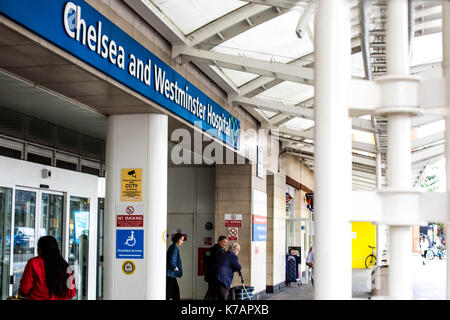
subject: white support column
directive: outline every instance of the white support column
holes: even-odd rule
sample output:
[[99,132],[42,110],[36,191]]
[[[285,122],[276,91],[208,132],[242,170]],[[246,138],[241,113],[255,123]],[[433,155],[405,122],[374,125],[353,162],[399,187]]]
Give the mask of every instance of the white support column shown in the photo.
[[146,239],[146,264],[145,268],[146,274],[145,279],[147,300],[164,300],[166,295],[165,293],[166,283],[166,245],[163,241],[164,233],[167,228],[167,205],[168,153],[168,116],[160,114],[152,114],[148,116],[148,146],[147,153],[148,165],[146,177],[148,189],[147,194],[148,199],[146,203],[147,220],[145,225]]
[[[382,166],[381,152],[382,151],[378,150],[376,158],[376,189],[378,190],[382,188],[382,169],[381,164]],[[376,228],[376,246],[377,258],[376,265],[379,266],[381,265],[381,257],[382,251],[380,243],[380,232],[382,232],[383,226],[377,223]],[[374,287],[378,289],[380,285],[379,281],[379,277],[376,277],[375,280],[376,282]],[[379,145],[377,149],[380,149]]]
[[[442,28],[443,32],[442,36],[443,40],[443,61],[442,65],[443,69],[443,74],[446,79],[446,93],[447,97],[446,106],[445,133],[445,140],[446,142],[445,147],[446,169],[446,189],[447,195],[450,191],[450,121],[450,108],[449,110],[450,102],[450,34],[450,3],[444,0],[443,5],[443,10],[442,14],[443,18],[443,26]],[[447,299],[450,299],[450,263],[447,262]],[[447,224],[447,229],[446,240],[450,235],[449,224]],[[448,207],[447,210],[450,210]]]
[[[390,0],[388,4],[387,37],[386,43],[387,53],[387,77],[395,77],[389,90],[385,90],[385,107],[397,109],[398,113],[391,110],[387,113],[388,127],[387,178],[389,189],[406,191],[411,189],[411,131],[410,114],[406,112],[400,112],[401,106],[414,107],[407,104],[409,100],[404,91],[400,90],[393,91],[392,87],[402,88],[403,82],[409,75],[408,25],[408,0]],[[411,227],[407,225],[391,225],[390,230],[390,247],[391,255],[389,275],[389,295],[391,299],[412,299],[412,275],[410,262],[412,253],[411,240]]]
[[316,205],[315,220],[314,295],[314,299],[351,299],[352,294],[351,259],[351,226],[346,210],[342,210],[341,204],[344,199],[349,199],[351,195],[351,167],[352,163],[351,152],[351,122],[348,111],[349,100],[348,95],[351,78],[349,4],[348,0],[319,0],[315,24],[315,119],[316,123],[315,130],[315,201]]
[[[106,161],[107,166],[106,177],[105,237],[104,296],[106,300],[141,300],[145,299],[156,300],[164,300],[166,283],[166,251],[165,234],[167,226],[167,175],[168,119],[166,115],[158,114],[132,114],[128,115],[113,115],[108,117],[107,124]],[[136,188],[141,191],[141,199],[127,201],[121,197],[124,186],[122,182],[122,169],[132,170],[141,169],[142,173],[141,187]],[[130,245],[134,249],[141,249],[138,256],[130,256],[136,253],[131,251],[129,257],[122,258],[117,256],[117,248],[124,247],[123,242],[116,239],[117,232],[130,231],[131,237],[131,230],[140,230],[134,234],[143,232],[143,240],[137,245]],[[118,214],[123,215],[131,214],[125,210],[129,205],[134,207],[134,215],[143,215],[143,226],[125,227],[118,227],[116,223]],[[128,273],[123,269],[125,261],[131,261],[135,267],[133,273]]]

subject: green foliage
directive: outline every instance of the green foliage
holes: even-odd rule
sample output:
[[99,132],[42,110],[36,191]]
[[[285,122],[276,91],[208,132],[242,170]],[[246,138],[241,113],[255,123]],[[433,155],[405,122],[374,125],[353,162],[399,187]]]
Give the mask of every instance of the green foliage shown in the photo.
[[429,192],[432,192],[436,190],[438,186],[437,185],[438,181],[439,183],[439,178],[436,173],[428,176],[422,181],[421,186],[424,189]]

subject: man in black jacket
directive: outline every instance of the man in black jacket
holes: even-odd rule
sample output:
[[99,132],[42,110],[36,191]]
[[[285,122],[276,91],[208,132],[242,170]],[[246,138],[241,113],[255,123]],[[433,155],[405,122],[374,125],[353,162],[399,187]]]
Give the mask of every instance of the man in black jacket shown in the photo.
[[208,283],[208,290],[203,300],[217,300],[217,294],[215,291],[213,284],[214,279],[208,279],[207,274],[208,276],[208,270],[215,264],[217,260],[221,255],[225,253],[225,249],[228,243],[228,239],[225,236],[221,235],[218,239],[217,243],[212,246],[210,251],[210,255],[206,262],[205,269],[206,274],[205,279]]

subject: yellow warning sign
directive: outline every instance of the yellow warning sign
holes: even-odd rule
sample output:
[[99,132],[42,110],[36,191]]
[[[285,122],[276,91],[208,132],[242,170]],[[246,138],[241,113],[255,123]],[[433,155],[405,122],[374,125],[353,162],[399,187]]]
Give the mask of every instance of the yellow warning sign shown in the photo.
[[121,169],[121,201],[142,201],[142,169]]

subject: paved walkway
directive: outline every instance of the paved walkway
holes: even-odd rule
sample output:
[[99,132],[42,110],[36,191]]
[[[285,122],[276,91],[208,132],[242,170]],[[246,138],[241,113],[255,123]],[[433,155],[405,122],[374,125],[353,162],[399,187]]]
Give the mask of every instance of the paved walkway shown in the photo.
[[[413,254],[411,259],[412,265],[411,265],[413,276],[413,300],[442,300],[446,299],[446,260],[440,260],[436,258],[423,265],[421,258],[418,254]],[[374,290],[371,293],[371,278],[370,271],[363,269],[352,269],[352,294],[353,300],[380,299],[388,299],[388,283],[389,267],[383,267],[378,270],[377,275],[377,287],[373,287]],[[282,288],[279,292],[267,295],[264,300],[314,300],[313,286],[309,283],[299,287],[293,284],[289,287]]]
[[[282,288],[278,293],[268,294],[264,300],[314,300],[314,290],[311,283],[305,284],[299,288],[296,284],[292,283],[290,287],[286,287]],[[368,299],[370,296],[370,271],[363,269],[352,269],[352,293],[353,299]]]

